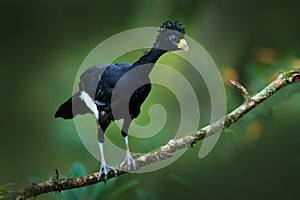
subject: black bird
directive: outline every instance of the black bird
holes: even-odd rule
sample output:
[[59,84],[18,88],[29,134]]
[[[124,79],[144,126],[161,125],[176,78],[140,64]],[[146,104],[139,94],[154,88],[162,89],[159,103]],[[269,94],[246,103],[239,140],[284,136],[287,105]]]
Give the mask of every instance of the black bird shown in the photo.
[[125,160],[120,165],[121,170],[127,163],[127,169],[130,173],[131,165],[134,170],[136,169],[135,162],[130,153],[127,134],[131,121],[139,115],[141,106],[147,97],[151,90],[151,85],[149,75],[156,62],[161,56],[169,51],[181,50],[188,51],[188,46],[184,38],[185,28],[181,23],[177,22],[167,21],[160,26],[157,38],[152,48],[134,63],[130,64],[125,62],[117,64],[101,65],[97,65],[89,68],[80,76],[79,91],[61,105],[55,114],[55,118],[61,117],[65,119],[71,119],[80,114],[93,113],[96,117],[98,132],[98,141],[101,158],[101,164],[98,179],[104,174],[104,178],[106,182],[109,168],[116,173],[116,170],[112,167],[107,165],[105,159],[103,150],[104,136],[104,132],[112,121],[120,119],[124,119],[121,133],[125,142],[126,154]]

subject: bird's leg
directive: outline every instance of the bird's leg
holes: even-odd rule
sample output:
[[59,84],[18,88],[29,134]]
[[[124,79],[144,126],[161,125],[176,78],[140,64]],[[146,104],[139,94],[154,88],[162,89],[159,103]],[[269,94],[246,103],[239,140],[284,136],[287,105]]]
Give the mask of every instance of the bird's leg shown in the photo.
[[103,143],[99,142],[98,141],[100,151],[101,159],[101,163],[99,173],[97,178],[98,180],[99,181],[103,173],[104,175],[104,183],[106,183],[108,176],[108,170],[112,170],[115,174],[117,174],[117,170],[115,168],[108,165],[107,164],[105,160],[103,148]]
[[98,126],[98,142],[100,153],[100,157],[101,163],[99,173],[97,179],[99,182],[102,175],[103,173],[104,177],[104,183],[106,183],[108,176],[108,171],[111,170],[116,174],[118,173],[116,169],[115,168],[108,165],[107,165],[104,154],[104,147],[103,149],[104,141],[104,132],[107,127],[104,127],[102,131],[99,124]]
[[125,145],[125,149],[126,153],[124,161],[122,161],[121,165],[120,163],[120,168],[123,169],[124,165],[128,164],[127,165],[127,172],[130,172],[131,168],[131,164],[132,164],[133,170],[136,171],[136,165],[135,161],[131,155],[129,148],[128,137],[127,132],[129,127],[129,123],[125,123],[125,120],[124,122],[122,130],[122,133],[121,131]]
[[123,168],[126,163],[127,165],[127,171],[130,172],[131,168],[131,163],[133,167],[134,172],[136,169],[136,165],[135,161],[131,155],[129,148],[128,140],[128,136],[124,136],[126,137],[123,137],[125,145],[125,149],[126,153],[124,161],[123,160],[121,164],[120,165],[121,170]]

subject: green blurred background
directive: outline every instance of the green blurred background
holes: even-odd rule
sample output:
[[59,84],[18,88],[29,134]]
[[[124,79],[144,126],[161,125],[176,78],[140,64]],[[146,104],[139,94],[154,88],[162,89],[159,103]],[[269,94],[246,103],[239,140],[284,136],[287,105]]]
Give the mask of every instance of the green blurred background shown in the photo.
[[[244,84],[253,93],[260,90],[282,70],[291,68],[299,63],[300,53],[299,1],[240,1],[236,0],[210,1],[183,0],[123,1],[27,1],[0,1],[1,29],[1,70],[0,77],[1,93],[0,184],[12,183],[18,186],[25,186],[33,182],[45,180],[54,175],[54,169],[58,168],[63,176],[83,175],[98,170],[99,162],[90,155],[81,143],[72,121],[55,120],[53,116],[57,108],[72,92],[74,78],[84,58],[100,42],[113,35],[132,28],[150,26],[158,26],[166,20],[179,20],[186,26],[187,34],[205,47],[215,61],[221,72],[225,82],[229,79],[234,79]],[[159,171],[138,175],[126,175],[109,181],[107,185],[99,184],[86,188],[53,194],[40,196],[36,199],[163,199],[167,198],[180,199],[297,199],[299,195],[300,167],[299,104],[300,96],[299,84],[284,89],[247,115],[235,125],[224,131],[216,146],[208,156],[202,159],[198,159],[199,144],[189,150],[178,160],[171,165]],[[172,96],[156,87],[146,103],[140,120],[142,124],[148,121],[147,109],[153,102],[159,103],[156,97],[165,94],[162,101],[172,109],[178,102],[169,100]],[[235,89],[226,84],[228,112],[244,101]],[[163,132],[171,132],[174,128],[171,122],[154,141],[149,141],[148,147],[154,148],[167,142],[170,137],[164,136]],[[203,107],[207,102],[207,93],[204,86],[199,86],[196,94],[204,99]],[[210,117],[210,113],[200,112],[204,120],[198,123],[203,126]],[[135,52],[131,57],[127,55],[127,60],[132,61],[143,52]],[[165,55],[162,62],[171,63],[172,55]],[[183,67],[188,73],[188,67]]]

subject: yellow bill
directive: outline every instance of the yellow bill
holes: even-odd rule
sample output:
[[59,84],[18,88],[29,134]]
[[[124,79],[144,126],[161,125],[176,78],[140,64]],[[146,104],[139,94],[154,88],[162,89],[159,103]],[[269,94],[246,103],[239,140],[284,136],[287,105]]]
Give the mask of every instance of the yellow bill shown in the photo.
[[177,45],[179,49],[181,49],[185,51],[189,51],[189,48],[187,43],[185,39],[180,39],[180,41]]

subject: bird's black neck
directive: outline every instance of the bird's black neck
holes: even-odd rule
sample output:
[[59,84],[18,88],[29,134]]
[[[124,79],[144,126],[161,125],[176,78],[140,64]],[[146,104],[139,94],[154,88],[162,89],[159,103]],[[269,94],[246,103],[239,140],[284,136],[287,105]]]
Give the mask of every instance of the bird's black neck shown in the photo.
[[155,63],[159,58],[161,56],[168,51],[166,50],[159,49],[155,48],[152,48],[151,50],[144,55],[137,61],[133,64],[133,68],[138,66],[145,65],[145,68],[148,70],[145,70],[146,73],[151,71]]

